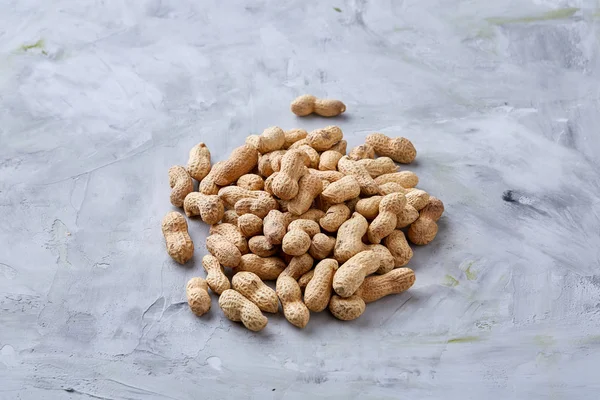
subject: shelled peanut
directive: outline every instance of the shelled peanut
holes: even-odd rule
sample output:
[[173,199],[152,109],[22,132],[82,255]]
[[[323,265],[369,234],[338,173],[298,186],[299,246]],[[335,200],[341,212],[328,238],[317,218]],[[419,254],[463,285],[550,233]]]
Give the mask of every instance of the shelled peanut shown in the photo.
[[[211,228],[205,244],[209,254],[202,259],[207,279],[194,278],[187,290],[191,309],[198,316],[210,311],[209,289],[219,296],[219,305],[228,319],[242,322],[249,330],[258,331],[267,326],[267,319],[261,312],[277,313],[280,305],[285,318],[298,328],[306,327],[312,312],[320,312],[328,308],[332,315],[341,320],[354,320],[366,311],[366,305],[390,294],[402,293],[414,284],[415,274],[407,266],[413,254],[409,241],[418,246],[432,242],[438,233],[438,222],[444,210],[441,200],[416,187],[420,180],[413,172],[399,169],[398,163],[410,163],[417,156],[413,144],[406,138],[391,138],[379,133],[368,135],[365,143],[354,147],[346,154],[347,143],[339,126],[329,126],[309,132],[302,129],[284,130],[276,126],[265,129],[260,135],[252,135],[224,161],[211,165],[211,154],[204,142],[191,148],[187,167],[175,166],[169,170],[172,205],[183,208],[187,217],[199,216]],[[171,212],[163,220],[163,230],[169,255],[182,265],[192,258],[194,248],[183,214]],[[322,116],[335,116],[345,111],[344,103],[303,96],[291,105],[297,115],[307,115],[312,112]],[[264,281],[276,281],[275,290],[265,285]],[[233,279],[229,279],[224,268],[231,268]],[[194,191],[194,179],[198,181],[198,192]]]

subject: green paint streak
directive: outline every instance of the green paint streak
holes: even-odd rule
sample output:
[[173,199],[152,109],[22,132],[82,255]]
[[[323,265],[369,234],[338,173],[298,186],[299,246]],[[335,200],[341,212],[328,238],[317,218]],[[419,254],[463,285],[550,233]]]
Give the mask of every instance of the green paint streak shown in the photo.
[[565,9],[560,9],[549,11],[538,16],[529,16],[517,18],[510,18],[494,17],[485,19],[490,23],[496,25],[508,24],[513,23],[529,23],[533,22],[554,20],[565,19],[572,17],[580,8],[563,8]]
[[20,50],[27,52],[28,51],[36,49],[40,49],[42,54],[46,55],[48,54],[46,50],[45,49],[45,43],[43,39],[39,39],[38,41],[33,44],[24,44],[20,46]]
[[463,337],[459,337],[451,339],[449,339],[447,343],[449,344],[456,343],[469,343],[476,342],[481,340],[480,337],[474,336],[467,336]]
[[477,273],[471,270],[471,268],[474,263],[474,261],[470,263],[465,271],[465,274],[468,280],[472,281],[477,279]]
[[548,335],[536,335],[534,338],[535,343],[541,346],[546,347],[555,344],[555,341],[553,337]]
[[445,275],[443,285],[451,287],[455,287],[455,286],[459,285],[459,281],[457,279],[450,275]]
[[341,13],[342,11],[340,8],[336,7],[332,8],[336,11]]

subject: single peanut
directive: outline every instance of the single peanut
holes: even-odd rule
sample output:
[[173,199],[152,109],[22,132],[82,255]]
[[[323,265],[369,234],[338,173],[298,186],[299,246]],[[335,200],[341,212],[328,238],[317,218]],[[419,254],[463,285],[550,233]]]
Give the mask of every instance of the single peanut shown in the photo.
[[400,193],[404,194],[408,193],[407,189],[406,189],[399,184],[395,182],[389,182],[378,186],[380,187],[379,188],[379,194],[383,196],[393,193]]
[[281,276],[277,279],[276,286],[276,293],[281,302],[285,318],[296,327],[303,328],[307,325],[310,317],[310,313],[307,307],[302,301],[302,293],[298,283],[295,279],[290,276]]
[[186,196],[193,191],[193,183],[192,179],[185,168],[182,166],[173,166],[168,170],[169,179],[169,183],[172,190],[170,196],[171,204],[177,207],[182,207]]
[[274,290],[269,287],[254,273],[245,271],[242,271],[235,274],[232,279],[232,288],[257,305],[262,312],[277,313],[279,303],[277,295]]
[[253,214],[263,219],[270,211],[278,208],[279,206],[276,200],[269,195],[264,195],[254,199],[250,198],[246,198],[239,200],[235,203],[235,210],[238,215],[243,215],[249,213]]
[[375,218],[379,213],[379,207],[380,203],[384,196],[372,196],[372,197],[361,199],[356,203],[355,210],[357,212],[364,216],[366,219],[371,220]]
[[237,218],[237,225],[242,235],[248,238],[261,234],[263,230],[263,220],[259,217],[253,214],[244,214]]
[[273,245],[280,245],[287,230],[287,225],[285,221],[284,215],[281,211],[277,210],[272,210],[264,217],[263,226],[263,231],[265,236],[269,242]]
[[264,186],[264,181],[262,177],[256,174],[244,174],[237,180],[236,185],[241,188],[253,191],[258,191],[263,190]]
[[347,156],[352,160],[357,161],[363,159],[375,159],[375,153],[373,147],[367,144],[362,144],[351,149]]
[[230,288],[230,283],[228,278],[224,273],[223,268],[218,261],[217,258],[211,255],[205,255],[202,260],[202,264],[204,269],[207,273],[206,281],[211,290],[216,293],[220,295],[223,291]]
[[312,269],[314,261],[312,257],[307,253],[300,256],[292,257],[292,258],[285,269],[279,276],[290,276],[296,280],[300,279],[303,275]]
[[214,234],[207,237],[206,242],[206,247],[211,254],[216,257],[220,264],[226,267],[237,267],[241,261],[241,253],[237,247],[223,236],[218,234]]
[[316,265],[313,277],[305,288],[304,301],[309,310],[315,312],[321,312],[326,308],[330,300],[332,292],[332,284],[334,275],[338,268],[338,264],[336,260],[330,259],[324,259]]
[[321,154],[319,163],[318,165],[318,169],[324,171],[337,171],[337,164],[339,160],[343,155],[337,151],[327,150]]
[[367,277],[356,292],[356,295],[360,296],[364,301],[366,303],[371,303],[391,294],[399,294],[409,289],[415,283],[415,275],[412,269],[406,268],[398,268],[382,275]]
[[241,261],[239,265],[236,269],[236,271],[247,271],[252,272],[259,276],[263,280],[275,280],[286,267],[285,263],[278,257],[271,257],[263,258],[254,254],[249,253],[241,256]]
[[366,245],[366,250],[370,250],[375,252],[379,256],[380,260],[380,266],[376,272],[378,274],[384,274],[394,269],[395,265],[395,259],[388,248],[383,245],[379,244]]
[[224,186],[234,182],[243,175],[250,172],[253,168],[257,166],[258,158],[258,151],[253,147],[249,145],[244,145],[234,149],[228,160],[224,161],[217,169],[214,176],[214,183],[220,186]]
[[356,254],[351,258],[339,267],[333,279],[333,288],[338,295],[342,297],[348,297],[354,294],[367,276],[377,271],[381,265],[381,258],[375,251],[367,250]]
[[365,196],[370,196],[378,194],[379,190],[378,186],[368,172],[365,167],[350,159],[346,155],[338,161],[338,170],[345,174],[354,176],[358,182],[361,190],[361,194]]
[[312,278],[314,274],[314,269],[305,273],[298,279],[298,283],[300,287],[300,288],[304,289],[308,284]]
[[326,231],[331,233],[336,232],[343,223],[350,217],[351,213],[349,208],[344,204],[342,203],[333,205],[327,209],[327,211],[323,217],[319,221],[321,227]]
[[211,155],[209,150],[204,143],[200,142],[191,149],[189,153],[189,157],[187,167],[187,171],[191,177],[198,181],[200,181],[205,178],[211,169]]
[[336,151],[343,155],[346,155],[347,145],[347,141],[345,140],[340,140],[340,141],[332,146],[329,150],[334,151]]
[[242,199],[248,198],[252,199],[256,199],[262,196],[270,196],[270,194],[264,191],[256,190],[251,190],[236,186],[225,186],[227,187],[220,188],[218,192],[219,197],[227,207],[232,208],[234,207],[236,202]]
[[320,160],[320,156],[318,152],[310,146],[308,145],[303,145],[296,148],[299,150],[303,152],[306,156],[308,160],[308,164],[305,163],[306,166],[310,168],[314,168],[314,169],[318,168]]
[[305,138],[299,140],[292,144],[288,147],[288,150],[296,149],[301,146],[309,144],[307,139]]
[[330,126],[323,128],[314,130],[309,133],[306,138],[308,144],[314,149],[318,151],[324,151],[328,150],[337,143],[343,138],[343,134],[340,128],[336,126]]
[[268,177],[275,172],[280,170],[281,160],[283,156],[288,151],[284,150],[277,150],[272,152],[261,155],[258,164],[258,171],[260,175],[264,177]]
[[418,189],[414,189],[406,193],[407,204],[411,205],[418,211],[424,208],[428,203],[430,197],[428,193],[422,190]]
[[162,231],[165,238],[167,250],[168,254],[176,261],[181,264],[183,264],[193,257],[194,245],[188,233],[188,226],[186,220],[180,213],[174,212],[170,212],[162,219]]
[[416,221],[419,216],[419,212],[412,206],[408,204],[406,204],[402,211],[398,214],[397,219],[396,229],[404,228]]
[[275,126],[265,129],[260,136],[256,135],[251,135],[246,139],[246,143],[256,148],[258,152],[262,154],[281,149],[283,148],[285,141],[285,132],[280,128]]
[[299,188],[298,183],[299,179],[306,173],[306,168],[303,162],[302,150],[289,150],[283,157],[281,161],[281,169],[279,174],[272,180],[271,187],[274,195],[284,200],[292,200],[298,193]]
[[394,182],[400,185],[405,188],[410,188],[414,187],[418,184],[419,180],[417,175],[410,171],[401,171],[397,172],[386,173],[375,178],[375,181],[378,185],[382,185],[390,182]]
[[186,289],[186,293],[188,304],[192,312],[197,316],[201,316],[207,313],[211,307],[211,299],[208,290],[207,282],[202,277],[194,277],[187,282]]
[[384,156],[392,158],[396,162],[407,164],[413,161],[416,156],[416,150],[410,140],[402,137],[398,137],[393,139],[381,133],[374,133],[366,136],[366,143],[372,146],[378,156]]
[[207,195],[197,192],[190,192],[185,198],[183,205],[186,216],[190,217],[199,215],[202,221],[210,225],[218,223],[223,217],[225,211],[223,203],[217,195]]
[[342,179],[345,175],[340,172],[336,171],[322,171],[308,168],[308,173],[317,176],[319,179],[330,182],[335,182]]
[[269,257],[273,255],[277,252],[278,248],[273,245],[269,242],[265,236],[260,235],[256,236],[250,238],[248,242],[249,248],[252,253],[257,255],[261,257]]
[[297,142],[307,137],[307,131],[303,129],[290,129],[292,130],[285,131],[285,140],[283,148],[287,149],[292,145]]
[[[365,167],[365,168],[372,178],[376,178],[382,175],[394,173],[398,170],[398,167],[392,159],[388,157],[380,157],[376,159],[363,159],[357,160],[357,163]],[[374,181],[379,184],[377,180]]]
[[326,258],[330,255],[334,248],[336,243],[336,238],[328,236],[322,233],[318,233],[312,238],[312,242],[309,249],[309,253],[314,259],[321,260]]
[[333,294],[329,303],[329,309],[334,317],[341,320],[348,321],[356,319],[364,313],[366,306],[364,300],[359,296],[355,295],[345,298]]
[[395,260],[395,266],[396,268],[405,266],[409,262],[413,255],[413,252],[408,243],[404,234],[401,230],[395,230],[384,239],[384,244],[389,250]]
[[433,196],[429,196],[427,205],[420,211],[418,219],[413,223],[410,226],[407,233],[408,239],[413,243],[417,245],[424,245],[429,243],[434,239],[437,234],[438,230],[437,222],[445,210],[442,201]]
[[226,210],[224,214],[222,220],[223,223],[230,223],[234,225],[238,225],[238,221],[239,217],[235,211],[236,210]]
[[299,190],[297,196],[290,200],[287,206],[288,211],[296,215],[300,215],[309,210],[315,198],[322,192],[323,188],[322,181],[314,175],[307,174],[300,178],[298,184]]
[[215,163],[207,176],[200,181],[198,191],[203,194],[208,195],[216,195],[219,190],[219,186],[214,183],[214,177],[217,172],[224,162],[223,161]]
[[392,193],[383,197],[379,205],[379,212],[376,218],[371,223],[367,232],[367,237],[370,242],[376,244],[395,230],[397,222],[397,216],[403,209],[406,204],[406,197],[401,193]]
[[323,191],[321,195],[322,199],[333,204],[338,204],[359,196],[361,188],[356,177],[349,175],[328,185]]
[[291,104],[291,111],[298,116],[306,116],[312,113],[315,113],[321,116],[327,117],[331,117],[339,115],[345,112],[346,107],[342,101],[330,99],[319,99],[312,95],[303,95],[296,98]]
[[283,239],[282,244],[282,249],[286,254],[294,256],[299,256],[305,253],[309,250],[311,243],[311,239],[309,235],[305,232],[301,230],[291,230],[286,233]]
[[252,331],[260,331],[267,325],[268,320],[262,313],[258,306],[238,292],[232,289],[228,289],[223,292],[219,298],[219,305],[227,318],[235,322],[242,322],[246,328]]
[[211,226],[209,232],[211,235],[216,234],[223,236],[226,240],[235,245],[242,254],[248,253],[248,242],[239,229],[236,225],[225,223],[220,224]]
[[366,245],[362,241],[362,237],[366,234],[369,225],[366,219],[359,213],[355,212],[350,219],[343,223],[338,230],[337,239],[334,251],[334,258],[342,264],[358,253],[363,251],[366,249]]
[[292,220],[288,225],[288,231],[295,230],[301,230],[307,233],[311,238],[320,232],[320,226],[315,220],[311,219],[299,219]]

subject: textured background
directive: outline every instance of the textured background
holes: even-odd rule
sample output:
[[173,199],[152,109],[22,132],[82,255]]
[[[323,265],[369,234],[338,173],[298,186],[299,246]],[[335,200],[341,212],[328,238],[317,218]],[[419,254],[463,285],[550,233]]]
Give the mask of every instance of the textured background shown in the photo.
[[[477,1],[437,0],[308,2],[304,1],[195,1],[191,0],[89,1],[3,0],[0,17],[0,399],[196,399],[201,395],[212,398],[302,399],[306,398],[597,399],[600,355],[600,9],[596,1],[526,0]],[[353,147],[372,131],[409,137],[418,149],[418,161],[408,167],[421,177],[421,187],[444,200],[447,210],[435,243],[416,250],[411,265],[418,277],[411,291],[373,303],[358,321],[343,324],[326,313],[313,314],[306,330],[297,330],[280,316],[271,317],[268,327],[258,335],[224,319],[214,298],[212,312],[204,318],[193,317],[184,301],[184,282],[200,273],[206,226],[191,222],[190,231],[196,245],[195,261],[181,268],[168,258],[160,230],[160,219],[170,209],[167,167],[186,162],[188,149],[203,140],[218,162],[248,135],[273,125],[311,129],[332,123],[320,118],[297,119],[288,109],[291,98],[306,92],[343,99],[348,113],[336,121]]]

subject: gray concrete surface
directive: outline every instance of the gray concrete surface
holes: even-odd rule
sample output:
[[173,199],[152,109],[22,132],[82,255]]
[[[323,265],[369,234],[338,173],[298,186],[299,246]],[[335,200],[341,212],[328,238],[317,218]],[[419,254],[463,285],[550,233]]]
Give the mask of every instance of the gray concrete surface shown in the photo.
[[[600,63],[600,12],[596,1],[539,0],[463,1],[456,0],[307,2],[303,1],[17,1],[2,1],[0,21],[0,399],[146,399],[249,398],[272,399],[336,398],[351,399],[597,399],[600,356]],[[317,118],[298,119],[287,110],[291,98],[306,92],[345,100],[348,114],[336,121],[352,146],[374,131],[409,137],[418,149],[418,161],[409,167],[421,177],[422,187],[443,199],[447,210],[435,243],[417,250],[410,264],[418,278],[410,292],[373,303],[358,321],[343,324],[326,313],[313,314],[306,330],[298,330],[276,315],[262,333],[251,333],[224,318],[215,303],[206,318],[195,318],[184,303],[184,283],[199,273],[206,227],[192,222],[191,234],[196,244],[195,261],[184,267],[172,263],[165,251],[159,221],[170,209],[167,167],[186,162],[188,149],[201,140],[208,144],[216,160],[222,159],[248,135],[270,126],[316,128],[333,122]]]

